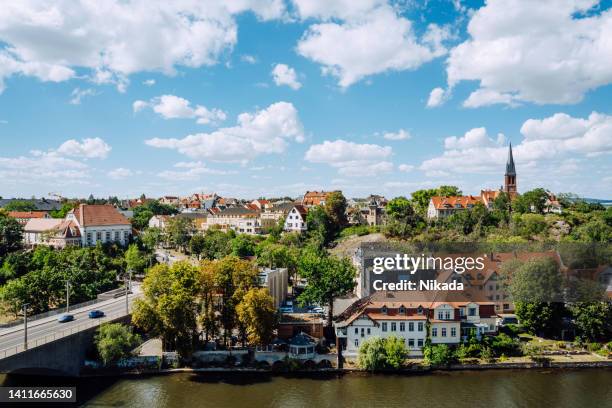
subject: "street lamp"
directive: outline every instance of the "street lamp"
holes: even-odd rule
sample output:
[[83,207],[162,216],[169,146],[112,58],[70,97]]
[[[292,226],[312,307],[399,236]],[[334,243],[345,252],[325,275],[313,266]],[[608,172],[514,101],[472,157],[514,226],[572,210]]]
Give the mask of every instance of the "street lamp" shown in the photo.
[[69,311],[69,290],[71,285],[69,280],[66,280],[66,313],[70,312]]
[[29,303],[24,303],[22,306],[23,310],[24,322],[24,350],[27,350],[28,346],[27,337],[27,308],[29,305]]
[[131,277],[132,271],[130,270],[129,269],[125,277],[126,284],[125,289],[125,301],[126,311],[126,315],[129,314],[129,310],[128,295],[131,284]]

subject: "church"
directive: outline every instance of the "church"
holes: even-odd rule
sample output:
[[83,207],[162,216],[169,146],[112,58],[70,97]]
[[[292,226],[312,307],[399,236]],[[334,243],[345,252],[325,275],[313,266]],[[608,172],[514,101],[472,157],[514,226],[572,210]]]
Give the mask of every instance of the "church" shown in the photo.
[[507,193],[512,199],[518,195],[517,188],[517,177],[511,144],[509,144],[504,179],[504,185],[497,190],[481,190],[480,195],[456,196],[433,196],[430,200],[427,212],[427,218],[432,219],[444,218],[451,215],[458,211],[472,208],[478,203],[482,203],[486,208],[491,209],[494,201],[501,193]]

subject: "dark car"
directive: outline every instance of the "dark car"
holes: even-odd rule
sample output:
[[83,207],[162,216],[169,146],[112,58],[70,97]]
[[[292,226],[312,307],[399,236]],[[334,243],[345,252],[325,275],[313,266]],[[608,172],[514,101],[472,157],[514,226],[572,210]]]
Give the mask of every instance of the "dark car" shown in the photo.
[[70,314],[62,314],[57,320],[58,322],[63,323],[69,322],[74,320],[74,316]]
[[105,315],[103,311],[99,310],[93,310],[88,313],[89,318],[99,318],[104,316]]

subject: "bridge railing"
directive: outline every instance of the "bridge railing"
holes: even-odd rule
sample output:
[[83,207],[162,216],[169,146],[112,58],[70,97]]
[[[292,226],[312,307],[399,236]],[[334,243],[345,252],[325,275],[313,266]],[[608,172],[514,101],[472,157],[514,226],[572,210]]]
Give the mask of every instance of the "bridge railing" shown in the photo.
[[[0,359],[6,358],[24,351],[29,350],[71,335],[78,333],[82,331],[122,317],[126,316],[125,311],[120,311],[95,319],[88,319],[88,321],[77,325],[73,325],[67,328],[39,338],[28,340],[27,347],[23,344],[0,350]],[[131,312],[132,306],[130,302],[128,311]]]

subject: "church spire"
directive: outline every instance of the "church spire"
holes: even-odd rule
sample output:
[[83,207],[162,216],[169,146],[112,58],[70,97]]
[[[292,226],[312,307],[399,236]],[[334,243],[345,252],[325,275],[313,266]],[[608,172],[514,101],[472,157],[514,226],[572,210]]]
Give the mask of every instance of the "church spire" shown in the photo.
[[511,142],[509,145],[508,156],[506,166],[506,175],[515,176],[516,176],[515,164],[514,163]]

